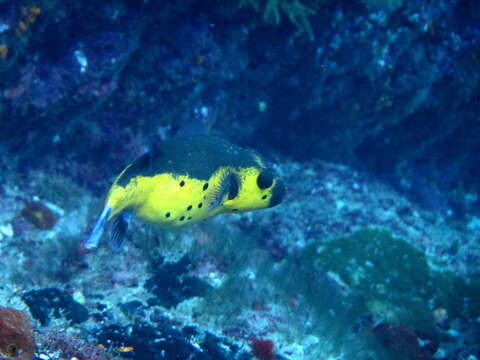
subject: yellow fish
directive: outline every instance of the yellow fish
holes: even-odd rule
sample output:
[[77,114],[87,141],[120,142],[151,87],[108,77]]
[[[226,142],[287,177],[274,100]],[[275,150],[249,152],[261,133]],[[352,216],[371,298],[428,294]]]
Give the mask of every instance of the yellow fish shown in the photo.
[[111,238],[113,247],[119,247],[124,239],[131,213],[139,218],[166,227],[174,227],[194,223],[222,213],[237,213],[273,207],[282,201],[285,191],[282,181],[275,177],[274,172],[266,166],[260,157],[252,151],[235,146],[222,139],[209,136],[198,136],[166,140],[153,151],[146,153],[127,166],[115,180],[108,193],[103,210],[90,235],[83,243],[85,250],[97,248],[107,222],[112,221],[113,227]]

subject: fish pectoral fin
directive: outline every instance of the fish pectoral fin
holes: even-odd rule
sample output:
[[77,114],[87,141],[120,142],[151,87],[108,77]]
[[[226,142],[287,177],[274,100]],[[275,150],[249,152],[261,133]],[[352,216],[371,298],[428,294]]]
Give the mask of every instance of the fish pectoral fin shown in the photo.
[[112,226],[110,238],[110,247],[114,250],[118,251],[121,247],[125,240],[128,228],[129,222],[132,216],[132,213],[128,211],[124,211],[121,213],[112,220]]
[[225,201],[232,200],[238,195],[239,183],[238,179],[236,175],[230,171],[227,171],[223,178],[219,184],[212,192],[212,198],[209,204],[209,210],[213,210],[213,209],[223,205]]
[[238,196],[240,184],[240,181],[236,175],[230,172],[228,182],[229,183],[228,190],[228,200],[226,201],[230,201],[234,199]]
[[99,243],[105,228],[105,226],[112,210],[112,206],[106,205],[96,222],[94,227],[88,238],[84,241],[82,245],[85,250],[91,250],[97,247]]

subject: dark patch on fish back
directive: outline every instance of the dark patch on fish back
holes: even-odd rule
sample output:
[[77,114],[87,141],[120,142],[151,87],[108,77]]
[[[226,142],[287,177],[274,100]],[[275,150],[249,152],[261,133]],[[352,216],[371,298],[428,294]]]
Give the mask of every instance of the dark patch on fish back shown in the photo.
[[[132,162],[130,166],[122,175],[117,181],[118,186],[126,186],[131,178],[139,174],[148,174],[151,168],[152,162],[152,156],[153,156],[151,152],[147,152],[142,155]],[[144,176],[150,176],[146,175]]]
[[121,186],[126,186],[132,177],[139,176],[153,176],[162,173],[171,173],[177,175],[188,175],[195,178],[203,180],[208,180],[213,173],[220,167],[230,166],[237,168],[254,166],[259,167],[252,152],[233,145],[222,139],[209,136],[200,136],[198,137],[191,137],[170,139],[164,142],[151,152],[145,154],[134,161],[121,177],[117,180],[117,184]]

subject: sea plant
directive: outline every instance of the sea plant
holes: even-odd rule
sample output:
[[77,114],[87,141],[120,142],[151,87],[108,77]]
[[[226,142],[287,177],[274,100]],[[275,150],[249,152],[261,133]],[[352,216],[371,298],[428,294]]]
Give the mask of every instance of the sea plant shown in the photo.
[[291,23],[298,29],[299,33],[306,33],[312,41],[314,37],[313,30],[309,18],[316,13],[315,9],[323,0],[240,0],[239,5],[241,7],[251,7],[262,14],[263,20],[267,23],[275,25],[279,25],[282,21],[282,17],[286,16]]

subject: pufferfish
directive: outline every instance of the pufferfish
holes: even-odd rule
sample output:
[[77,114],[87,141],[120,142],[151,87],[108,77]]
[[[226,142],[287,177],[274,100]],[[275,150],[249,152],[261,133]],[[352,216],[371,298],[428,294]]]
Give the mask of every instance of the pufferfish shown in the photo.
[[107,223],[112,222],[111,240],[113,248],[119,247],[125,237],[131,215],[135,214],[138,218],[167,228],[176,227],[198,222],[222,213],[237,213],[268,208],[278,205],[283,199],[285,188],[281,180],[276,177],[271,169],[267,168],[262,159],[253,151],[235,146],[220,138],[209,136],[196,136],[192,137],[170,139],[160,144],[155,150],[145,153],[127,166],[114,181],[107,195],[104,208],[90,235],[83,243],[84,250],[90,250],[97,247]]

